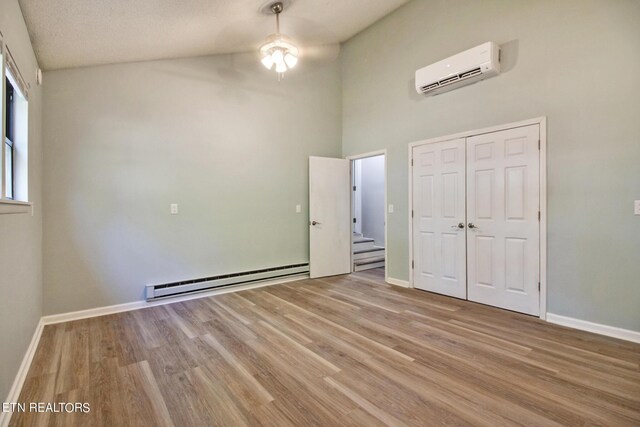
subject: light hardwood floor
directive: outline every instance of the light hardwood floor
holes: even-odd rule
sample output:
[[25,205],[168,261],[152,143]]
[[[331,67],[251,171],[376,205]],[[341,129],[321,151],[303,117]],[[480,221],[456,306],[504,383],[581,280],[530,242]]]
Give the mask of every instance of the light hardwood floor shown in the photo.
[[424,292],[386,285],[380,272],[373,270],[352,275],[296,282],[46,327],[19,401],[24,402],[90,402],[89,414],[14,414],[11,425],[101,426],[130,425],[220,426],[355,425],[542,425],[640,425],[640,345],[552,325],[531,317]]

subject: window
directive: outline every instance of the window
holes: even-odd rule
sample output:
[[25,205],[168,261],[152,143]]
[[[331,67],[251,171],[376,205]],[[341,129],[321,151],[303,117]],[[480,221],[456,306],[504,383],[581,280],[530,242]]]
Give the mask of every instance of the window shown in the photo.
[[0,155],[0,179],[0,213],[18,213],[29,212],[28,187],[28,110],[27,92],[28,87],[16,65],[7,46],[0,41],[1,50],[0,85],[2,92],[0,96],[0,115],[3,133],[0,137],[1,144]]
[[14,139],[12,119],[14,115],[14,90],[13,86],[8,78],[6,78],[6,88],[4,109],[5,111],[5,143],[4,147],[5,153],[5,197],[8,199],[14,199]]

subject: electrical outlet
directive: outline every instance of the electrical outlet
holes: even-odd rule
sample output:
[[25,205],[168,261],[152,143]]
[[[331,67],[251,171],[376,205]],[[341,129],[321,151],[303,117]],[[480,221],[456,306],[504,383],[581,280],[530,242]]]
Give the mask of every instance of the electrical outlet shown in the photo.
[[170,211],[171,215],[177,215],[178,213],[178,204],[170,204]]
[[388,207],[388,213],[394,213],[394,206],[393,204],[389,204]]
[[301,205],[297,204],[299,205],[296,205],[295,209],[296,213],[301,213]]
[[634,214],[636,215],[640,215],[640,200],[635,200],[634,205]]

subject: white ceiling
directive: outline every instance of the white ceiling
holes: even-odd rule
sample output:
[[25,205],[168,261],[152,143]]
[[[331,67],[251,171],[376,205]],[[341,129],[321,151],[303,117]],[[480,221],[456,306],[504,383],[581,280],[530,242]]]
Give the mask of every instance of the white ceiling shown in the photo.
[[[46,70],[132,61],[251,51],[257,48],[268,34],[275,32],[275,17],[261,13],[261,9],[269,2],[264,0],[19,0],[40,66]],[[281,32],[290,36],[302,47],[343,42],[410,0],[294,0],[281,16]]]

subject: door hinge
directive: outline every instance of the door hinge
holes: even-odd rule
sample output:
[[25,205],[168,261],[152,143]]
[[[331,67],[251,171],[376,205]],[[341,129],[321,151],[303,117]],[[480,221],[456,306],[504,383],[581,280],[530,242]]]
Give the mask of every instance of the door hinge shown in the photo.
[[538,211],[538,221],[542,220],[541,219],[541,211]]
[[354,219],[353,217],[353,223],[356,223],[357,222],[355,217]]
[[538,282],[538,291],[542,290],[541,289],[541,284],[542,283]]
[[414,212],[412,209],[411,214],[412,219],[414,216]]
[[540,151],[541,147],[541,141],[539,138],[538,143],[538,148]]
[[353,186],[353,191],[356,191],[356,186]]
[[412,270],[414,267],[414,262],[412,259]]
[[414,164],[414,160],[412,158],[411,160],[411,166],[415,165]]

